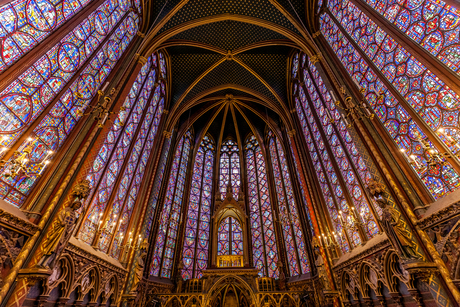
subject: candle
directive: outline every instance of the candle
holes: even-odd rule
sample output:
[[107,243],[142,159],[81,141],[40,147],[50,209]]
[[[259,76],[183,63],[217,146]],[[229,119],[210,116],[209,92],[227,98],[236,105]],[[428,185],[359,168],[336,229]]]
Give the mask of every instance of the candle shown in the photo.
[[363,102],[362,104],[364,111],[366,115],[366,116],[370,117],[372,114],[368,108],[367,107],[365,103]]
[[345,125],[349,127],[350,125],[345,115],[343,114],[341,114],[341,116],[345,124]]
[[25,143],[24,146],[24,147],[28,147],[26,146],[33,140],[30,136],[29,138],[27,138]]
[[103,88],[102,87],[102,92],[105,92],[106,89],[109,83],[110,82],[106,82]]
[[332,121],[333,119],[328,109],[329,108],[325,108],[328,118]]
[[358,88],[362,88],[361,87],[358,81],[353,79],[354,82]]
[[338,101],[337,100],[333,91],[331,89],[330,93],[334,101]]
[[47,164],[49,164],[49,161],[45,160],[44,163],[44,165],[41,169],[39,173],[39,175],[41,175],[46,167]]
[[108,117],[108,113],[105,113],[105,115],[102,121],[101,125],[104,125]]
[[414,162],[416,164],[417,168],[420,168],[420,165],[418,161],[417,160],[415,155],[411,155],[410,157]]
[[53,154],[53,151],[48,151],[47,153],[47,157],[46,155],[45,159],[46,161],[48,157]]

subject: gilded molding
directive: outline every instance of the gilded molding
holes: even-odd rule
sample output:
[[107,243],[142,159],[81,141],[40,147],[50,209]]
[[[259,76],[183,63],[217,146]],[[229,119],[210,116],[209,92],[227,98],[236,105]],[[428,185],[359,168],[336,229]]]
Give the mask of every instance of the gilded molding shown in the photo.
[[165,138],[170,139],[172,135],[172,132],[169,132],[165,130],[164,132],[163,130],[163,135]]
[[93,262],[99,266],[102,266],[107,268],[112,271],[116,272],[120,274],[124,274],[128,271],[122,267],[116,266],[100,258],[95,255],[90,253],[85,250],[78,247],[72,244],[72,242],[69,242],[68,246],[66,247],[66,251],[69,252],[73,253],[82,257],[92,262]]
[[148,60],[147,58],[143,56],[139,56],[138,60],[138,64],[139,63],[143,65],[146,64]]
[[0,223],[2,223],[9,226],[14,228],[12,229],[16,229],[31,235],[36,231],[38,231],[40,228],[36,225],[28,221],[24,220],[20,218],[15,215],[1,209],[0,210]]
[[388,239],[389,238],[386,238],[377,244],[365,250],[353,257],[333,267],[333,271],[336,272],[342,270],[351,265],[355,263],[359,262],[372,255],[386,249],[391,248],[391,245]]
[[317,54],[311,57],[310,56],[310,61],[313,65],[319,62],[323,59],[322,54],[323,53],[319,52]]
[[460,201],[459,201],[447,207],[435,212],[429,216],[425,217],[417,222],[417,225],[424,230],[433,226],[438,223],[442,222],[458,214],[460,214]]
[[315,38],[321,35],[323,33],[319,30],[311,35],[313,36],[311,37]]

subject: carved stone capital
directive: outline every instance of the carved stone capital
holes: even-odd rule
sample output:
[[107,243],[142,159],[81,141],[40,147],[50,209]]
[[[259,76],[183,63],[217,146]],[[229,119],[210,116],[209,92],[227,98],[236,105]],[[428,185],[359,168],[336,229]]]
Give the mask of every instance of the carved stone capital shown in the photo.
[[385,297],[382,295],[378,295],[376,296],[379,302],[382,307],[386,307],[387,306],[386,303]]
[[169,132],[165,130],[164,132],[163,130],[163,135],[165,138],[170,139],[172,135],[172,132]]
[[310,61],[313,65],[320,61],[322,58],[322,54],[320,51],[319,53],[311,57],[310,56]]
[[315,38],[321,35],[323,33],[319,30],[311,35],[313,36],[311,37]]
[[78,198],[79,200],[83,200],[87,198],[89,196],[90,192],[90,181],[85,179],[81,181],[76,185],[74,186],[71,192],[71,194],[74,198]]
[[385,191],[385,185],[382,183],[378,181],[373,178],[372,178],[368,181],[368,185],[367,187],[369,192],[372,197],[381,197]]
[[143,56],[139,56],[138,61],[139,63],[143,65],[146,64],[148,59]]
[[364,302],[364,305],[367,307],[374,307],[374,303],[372,299],[373,298],[363,298]]

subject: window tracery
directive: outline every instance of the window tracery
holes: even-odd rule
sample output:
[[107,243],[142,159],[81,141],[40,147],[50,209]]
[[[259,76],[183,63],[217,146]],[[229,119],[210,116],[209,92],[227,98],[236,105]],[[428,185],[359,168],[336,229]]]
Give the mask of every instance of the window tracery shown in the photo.
[[275,229],[273,216],[269,193],[269,188],[265,160],[260,147],[254,135],[251,135],[247,140],[245,146],[246,165],[248,182],[248,196],[252,239],[253,259],[254,266],[260,270],[259,275],[276,278],[280,275],[277,267],[278,257]]
[[239,151],[237,143],[233,139],[228,139],[223,142],[221,149],[220,164],[220,181],[219,188],[223,200],[226,196],[227,186],[230,182],[234,198],[237,198],[238,193],[240,189],[240,168]]
[[[448,161],[444,160],[434,166],[429,165],[431,154],[445,151],[433,145],[431,139],[437,135],[451,153],[458,153],[459,149],[455,144],[458,140],[458,117],[460,97],[445,85],[442,80],[432,73],[400,44],[396,41],[353,4],[347,1],[340,3],[336,1],[330,1],[327,5],[335,17],[331,17],[327,12],[320,15],[320,28],[326,39],[354,81],[366,91],[365,97],[389,134],[408,161],[414,171],[421,179],[427,189],[435,199],[444,196],[460,187],[459,175]],[[430,19],[433,15],[435,4],[428,1],[418,3],[418,8],[426,7],[427,16],[422,17]],[[387,82],[402,96],[403,100],[393,95],[385,84]],[[411,116],[411,112],[418,114],[422,120],[419,125]],[[343,33],[333,18],[337,18],[347,33]],[[353,40],[360,49],[356,49],[349,39]],[[422,132],[421,124],[429,133]],[[413,18],[420,19],[420,14],[416,14]],[[423,24],[419,23],[414,29]],[[380,73],[384,79],[379,78]]]
[[[124,109],[119,113],[100,149],[87,176],[93,192],[86,203],[89,209],[82,228],[78,235],[80,239],[88,244],[96,244],[99,250],[117,259],[123,256],[127,247],[136,242],[128,230],[135,207],[138,193],[144,180],[144,175],[157,133],[164,107],[164,98],[161,92],[163,84],[155,85],[158,73],[157,60],[157,55],[153,54],[142,67],[130,91],[123,104]],[[107,207],[108,202],[112,205]]]
[[[153,88],[156,78],[156,55],[148,58],[147,62],[142,68],[139,74],[123,104],[124,110],[120,112],[106,138],[91,168],[87,177],[93,190],[91,197],[88,198],[89,212],[85,219],[84,226],[80,234],[80,239],[89,244],[92,244],[95,233],[102,230],[101,238],[100,242],[105,242],[108,237],[109,233],[113,232],[115,227],[120,208],[114,208],[117,212],[110,215],[104,215],[105,210],[112,193],[114,186],[122,168],[143,115],[144,111],[149,108],[148,104],[152,107],[156,107],[159,97],[159,86],[154,91]],[[153,89],[154,94],[151,100],[149,97]],[[130,178],[123,178],[126,185]]]
[[[17,0],[0,7],[0,25],[2,41],[2,53],[0,59],[0,72],[4,70],[35,46],[72,17],[89,3],[89,0],[56,1],[38,0],[27,1],[23,0]],[[107,21],[107,17],[103,14],[95,19],[95,25],[101,29],[104,27],[103,23]],[[122,1],[121,5],[128,6],[128,1]],[[72,50],[66,49],[71,54]]]
[[221,221],[218,228],[218,242],[217,255],[243,255],[243,232],[241,224],[236,218],[229,216]]
[[293,276],[304,274],[310,271],[304,237],[295,199],[290,176],[284,151],[279,141],[270,130],[268,136],[270,153],[274,176],[277,197],[279,209],[280,220],[282,227],[290,274]]
[[402,31],[411,39],[435,56],[450,69],[459,74],[460,56],[459,36],[460,16],[460,11],[444,2],[430,0],[411,2],[403,2],[391,0],[382,0],[378,1],[368,0],[364,1]]
[[[337,109],[334,101],[315,66],[307,59],[301,68],[304,84],[299,86],[295,99],[297,112],[311,157],[331,220],[334,229],[333,233],[343,252],[349,251],[350,246],[356,246],[360,244],[362,239],[358,231],[359,224],[363,225],[367,239],[371,238],[378,233],[378,227],[372,211],[380,212],[366,199],[362,185],[372,178],[362,157],[358,151],[348,131],[344,121]],[[326,146],[331,148],[332,158],[327,151]],[[335,170],[334,165],[335,163],[340,173]],[[311,104],[307,98],[307,94],[310,98]],[[343,184],[340,178],[340,174],[343,179]],[[314,114],[318,117],[317,121]]]
[[[142,68],[129,94],[124,103],[125,110],[120,113],[103,144],[87,177],[94,190],[89,212],[86,218],[83,229],[80,233],[80,238],[90,245],[95,239],[100,250],[107,253],[116,258],[120,256],[122,243],[134,239],[127,234],[127,229],[136,201],[137,194],[143,180],[143,176],[153,145],[163,110],[164,98],[160,96],[160,86],[154,87],[158,68],[157,67],[156,55],[152,55]],[[93,235],[99,232],[99,236],[94,239]],[[108,202],[112,203],[111,207],[106,207]]]
[[165,199],[159,222],[159,227],[153,254],[153,260],[150,271],[150,275],[167,278],[171,278],[171,271],[174,260],[175,248],[178,235],[178,228],[181,218],[183,194],[184,193],[187,168],[191,148],[192,136],[190,131],[188,131],[180,140],[177,146],[170,172]]
[[205,135],[198,150],[194,163],[189,204],[187,215],[183,254],[183,259],[184,267],[182,273],[183,279],[200,278],[202,275],[201,271],[207,267],[209,243],[209,234],[211,214],[212,188],[212,177],[214,168],[215,150],[215,146],[214,142],[210,136]]
[[[370,205],[366,198],[358,177],[361,177],[362,182],[366,182],[372,178],[362,158],[357,151],[355,146],[347,130],[343,119],[340,115],[316,68],[308,60],[308,72],[305,68],[304,75],[305,85],[312,99],[313,104],[325,135],[334,155],[334,159],[339,166],[347,188],[354,204],[353,210],[357,210],[366,230],[368,238],[372,238],[378,231],[377,225],[370,211]],[[337,124],[336,127],[332,124],[328,115],[329,113]],[[347,156],[342,144],[344,142],[346,148],[350,155],[351,159]],[[317,91],[310,76],[309,71],[312,75],[318,89]],[[341,138],[340,139],[336,130],[339,130]],[[318,90],[320,94],[322,99],[318,96]],[[359,242],[354,243],[359,245]]]
[[[109,0],[104,3],[84,20],[0,93],[0,133],[4,135],[0,143],[5,147],[11,146],[34,125],[29,138],[19,146],[18,152],[23,153],[29,142],[33,144],[30,164],[32,171],[29,177],[20,175],[15,178],[6,178],[1,175],[0,188],[0,197],[18,206],[22,204],[46,166],[44,162],[49,152],[55,152],[60,149],[66,139],[70,134],[91,100],[102,85],[124,51],[137,32],[139,19],[136,13],[129,10],[131,3],[127,1],[114,2]],[[51,3],[43,2],[28,2],[38,19],[34,22],[43,22],[47,18],[58,18],[59,14],[52,17]],[[15,25],[4,22],[0,25],[9,29],[14,37],[20,26],[22,31],[27,28],[31,31],[32,27],[26,25],[26,17],[13,20]],[[12,8],[7,5],[2,13],[11,17]],[[2,42],[6,44],[12,38],[7,38]],[[66,11],[78,9],[66,7]],[[43,26],[51,27],[45,22]],[[75,80],[67,87],[68,82]],[[47,113],[40,119],[43,112]],[[47,17],[41,14],[47,12]],[[89,61],[86,67],[82,66]],[[0,172],[5,173],[5,168]],[[10,5],[21,3],[15,2]]]

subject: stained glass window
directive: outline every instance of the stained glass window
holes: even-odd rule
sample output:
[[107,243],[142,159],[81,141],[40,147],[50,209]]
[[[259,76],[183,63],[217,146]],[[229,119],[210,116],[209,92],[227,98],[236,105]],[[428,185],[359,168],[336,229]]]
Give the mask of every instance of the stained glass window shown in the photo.
[[322,6],[323,2],[322,0],[318,0],[318,2],[317,7],[318,5],[317,12],[319,12],[320,11]]
[[[368,236],[370,238],[377,234],[378,230],[375,220],[370,210],[370,205],[365,197],[364,192],[358,177],[364,182],[370,180],[371,176],[362,158],[356,148],[337,109],[335,104],[316,68],[309,60],[303,70],[305,86],[310,97],[319,121],[319,125],[325,137],[325,141],[331,149],[336,164],[337,164],[345,183],[345,187],[349,194],[354,206],[351,210],[357,210],[359,217],[364,225]],[[308,108],[306,99],[302,96],[303,107]],[[319,131],[318,131],[314,139],[323,139]],[[337,126],[331,122],[331,117],[340,129],[341,135],[339,136]],[[309,112],[309,122],[315,121]],[[352,158],[351,162],[345,150],[346,148]],[[345,143],[345,149],[342,144],[343,140],[347,140]],[[355,246],[361,242],[354,242]],[[354,171],[358,168],[358,174]]]
[[291,180],[284,151],[279,141],[270,130],[269,132],[269,148],[275,181],[275,185],[281,224],[282,227],[290,274],[293,276],[304,274],[310,271],[304,237],[295,199]]
[[182,208],[182,203],[185,186],[186,175],[191,145],[191,132],[187,131],[185,135],[180,139],[173,159],[165,198],[161,215],[159,221],[159,227],[153,254],[153,260],[150,272],[151,275],[169,278],[171,277],[171,272],[174,259],[176,243]]
[[[78,0],[66,1],[60,0],[56,1],[38,0],[17,0],[0,7],[0,27],[2,42],[2,53],[0,59],[0,72],[4,70],[53,32],[72,17],[90,2],[89,0]],[[102,12],[95,21],[97,26],[101,29],[109,16],[104,15],[107,12]],[[128,7],[129,2],[127,1],[123,1],[122,6]]]
[[243,232],[241,224],[238,219],[228,216],[221,221],[218,228],[218,238],[217,255],[243,255]]
[[[4,136],[0,145],[7,147],[12,145],[42,113],[56,97],[61,96],[31,132],[30,141],[25,142],[18,148],[22,154],[27,146],[32,146],[31,163],[32,171],[29,178],[20,174],[15,178],[6,178],[1,175],[0,190],[0,197],[16,205],[22,204],[39,176],[47,166],[45,162],[50,160],[49,152],[55,152],[60,148],[73,129],[97,91],[102,85],[133,37],[137,33],[139,18],[135,13],[129,11],[130,2],[119,2],[106,1],[60,41],[0,93],[0,133]],[[60,92],[75,75],[76,79],[69,86],[65,92]],[[46,10],[48,4],[44,1],[35,9]],[[85,68],[81,68],[89,61]]]
[[[116,212],[121,212],[120,220],[118,222],[118,232],[115,228],[111,235],[115,234],[113,245],[109,254],[114,258],[119,258],[120,246],[127,231],[128,225],[133,212],[136,201],[146,168],[151,153],[163,110],[164,104],[164,98],[161,98],[157,105],[151,105],[144,121],[144,126],[138,135],[138,139],[131,153],[129,163],[126,168],[124,176],[119,186],[116,198],[111,210],[110,215],[115,214],[120,214]],[[101,251],[107,251],[107,245],[101,240],[100,246]],[[152,102],[159,99],[153,96]],[[143,148],[138,144],[143,141]],[[149,121],[150,123],[149,128],[146,128]],[[127,178],[131,179],[130,184]],[[137,161],[137,165],[134,169],[134,167]]]
[[211,214],[212,188],[212,180],[215,152],[215,144],[211,137],[206,135],[203,139],[198,150],[194,163],[188,211],[186,225],[183,254],[183,262],[184,266],[182,275],[184,279],[196,278],[200,278],[202,275],[201,271],[207,267],[208,252],[209,244],[209,230]]
[[228,139],[223,142],[221,149],[220,164],[220,174],[219,187],[223,200],[226,196],[227,185],[230,183],[231,188],[232,186],[233,197],[236,199],[240,190],[240,168],[239,151],[237,143],[233,139]]
[[277,265],[278,257],[274,222],[269,194],[268,180],[266,170],[265,160],[260,147],[254,135],[251,135],[247,140],[245,146],[248,186],[249,215],[252,238],[252,246],[254,266],[260,270],[259,275],[275,278],[279,276]]
[[[339,16],[339,21],[353,40],[357,42],[359,47],[372,61],[385,77],[434,132],[439,128],[448,129],[456,140],[460,139],[456,132],[460,125],[458,120],[460,103],[460,98],[455,92],[445,85],[441,79],[429,70],[398,42],[387,33],[353,4],[349,2],[333,1],[329,3],[334,16]],[[440,32],[435,30],[440,16],[434,16],[440,7],[430,2],[423,9],[423,19],[430,19],[427,23],[427,38],[429,43],[435,40],[434,45],[440,45]],[[460,149],[440,133],[438,131],[439,136],[452,151],[460,153]],[[455,15],[444,12],[446,18],[445,22],[452,24],[453,20],[448,20]],[[460,56],[457,52],[457,46],[453,46],[455,55],[460,61]],[[459,29],[452,31],[450,37],[457,36]],[[426,26],[416,23],[422,28]],[[422,14],[417,12],[419,19]],[[418,17],[414,16],[413,21]],[[420,5],[422,1],[416,4]]]
[[153,222],[156,209],[158,205],[162,182],[163,182],[165,168],[169,154],[169,151],[171,143],[171,138],[165,138],[161,155],[156,172],[157,175],[155,177],[152,189],[152,196],[150,201],[149,208],[146,215],[146,224],[147,222],[145,238],[149,238],[153,230]]
[[[343,196],[343,191],[337,181],[337,175],[332,167],[326,168],[326,166],[331,166],[328,155],[324,155],[327,160],[322,160],[318,153],[317,147],[311,133],[305,113],[305,109],[301,104],[299,98],[296,98],[296,109],[302,128],[310,155],[313,166],[317,175],[322,194],[331,218],[333,226],[337,235],[336,239],[344,253],[350,250],[346,236],[353,233],[345,234],[343,224],[348,220],[347,217],[349,213],[345,198]],[[319,142],[320,146],[324,146],[324,142]],[[332,185],[331,180],[335,180]],[[347,210],[342,211],[342,207]],[[324,147],[321,151],[325,151]],[[335,191],[336,193],[330,192]]]
[[[451,140],[458,137],[451,123],[449,118],[458,118],[458,111],[456,105],[458,100],[457,95],[450,90],[403,48],[357,9],[348,4],[335,3],[330,9],[350,17],[341,19],[352,34],[353,39],[357,40],[359,46],[401,94],[434,132],[439,133],[441,139],[452,151],[457,152]],[[327,13],[320,15],[320,28],[326,39],[354,81],[366,90],[366,99],[385,128],[406,157],[411,161],[410,165],[423,182],[434,198],[439,198],[460,187],[460,179],[458,174],[446,160],[444,164],[437,164],[433,167],[429,167],[430,152],[424,149],[425,143],[435,151],[440,152],[444,151],[435,147],[407,112],[406,106],[400,103],[387,88],[374,70],[354,47]],[[442,132],[447,133],[451,138],[445,137]],[[349,8],[352,8],[353,14],[349,13]],[[450,111],[453,117],[447,116]],[[358,17],[360,21],[354,21]],[[446,130],[438,130],[439,127]]]
[[460,10],[449,5],[442,1],[426,0],[405,2],[407,1],[383,0],[378,1],[370,0],[364,0],[385,18],[396,26],[409,37],[436,57],[448,67],[458,74],[460,73],[460,48],[459,44],[460,18]]
[[[158,98],[159,86],[154,91],[153,88],[156,78],[156,65],[155,56],[151,56],[142,68],[128,95],[125,100],[124,104],[125,110],[119,113],[100,150],[87,177],[90,182],[93,191],[91,195],[87,200],[90,209],[85,221],[84,226],[80,234],[80,238],[86,243],[91,244],[95,233],[98,229],[102,231],[100,242],[106,245],[117,224],[116,222],[121,210],[119,202],[109,209],[113,211],[104,222],[104,213],[107,203],[114,198],[111,195],[118,177],[122,169],[133,139],[137,135],[142,138],[142,133],[136,134],[138,128],[143,128],[144,134],[150,123],[143,122],[147,127],[141,125],[140,121],[144,112],[149,110],[156,109]],[[126,191],[126,185],[131,181],[129,177],[123,177],[122,184],[118,196],[124,198]],[[145,137],[139,141],[135,150],[140,151],[140,145],[145,141]],[[131,161],[131,168],[127,168],[127,171],[132,171],[134,161]],[[151,92],[154,92],[152,99],[150,99]]]
[[[315,235],[312,220],[310,214],[310,210],[309,210],[307,201],[305,197],[305,192],[302,184],[300,184],[300,187],[302,199],[304,204],[306,208],[307,217],[310,228],[311,233],[313,236]],[[294,162],[296,173],[299,181],[301,182],[300,177],[301,175],[300,170],[298,167],[296,155],[294,153],[293,144],[291,143],[291,139],[289,139],[290,146],[291,150],[291,152]]]

